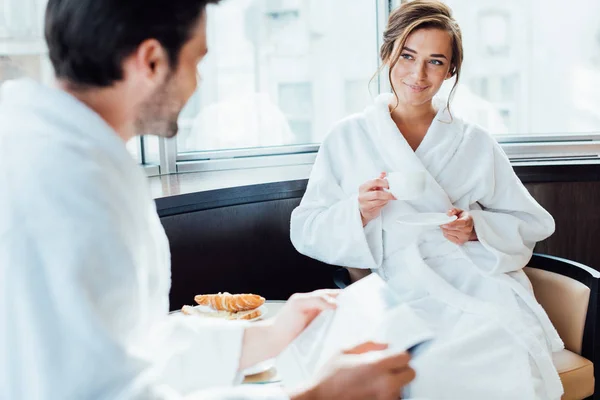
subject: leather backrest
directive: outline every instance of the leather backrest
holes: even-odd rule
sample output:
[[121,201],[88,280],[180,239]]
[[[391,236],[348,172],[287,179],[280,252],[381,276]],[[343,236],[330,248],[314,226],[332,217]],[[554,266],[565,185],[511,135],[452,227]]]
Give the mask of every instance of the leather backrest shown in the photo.
[[525,271],[531,281],[536,298],[545,310],[563,341],[567,349],[577,354],[581,354],[583,335],[590,294],[590,289],[582,283],[574,279],[556,273],[534,268],[526,267]]
[[299,254],[291,244],[289,232],[291,211],[299,204],[300,198],[283,199],[228,206],[164,217],[160,218],[170,243],[172,262],[172,283],[170,297],[171,310],[178,309],[185,304],[193,304],[193,295],[227,291],[233,293],[257,293],[270,300],[284,300],[294,293],[334,287],[332,275],[334,268]]

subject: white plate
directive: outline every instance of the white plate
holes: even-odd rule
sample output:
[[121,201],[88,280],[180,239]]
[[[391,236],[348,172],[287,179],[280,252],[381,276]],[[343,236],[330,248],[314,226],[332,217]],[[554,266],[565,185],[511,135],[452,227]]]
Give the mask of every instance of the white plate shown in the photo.
[[[199,305],[192,307],[200,313],[193,315],[208,318],[215,318],[210,314],[217,314],[220,312],[213,310],[211,307]],[[268,307],[264,304],[257,309],[261,311],[261,315],[252,319],[244,320],[240,321],[253,321],[261,319],[265,317],[268,313]],[[227,320],[229,319],[224,319]]]
[[417,213],[413,214],[406,214],[399,217],[396,222],[401,224],[415,226],[438,226],[446,224],[456,220],[458,216],[449,216],[444,213]]

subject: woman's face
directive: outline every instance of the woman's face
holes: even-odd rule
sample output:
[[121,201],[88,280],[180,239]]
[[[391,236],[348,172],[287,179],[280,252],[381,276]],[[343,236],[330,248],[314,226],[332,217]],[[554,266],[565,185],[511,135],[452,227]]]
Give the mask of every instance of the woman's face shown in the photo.
[[451,77],[450,73],[452,54],[452,41],[449,33],[440,29],[430,28],[416,30],[409,35],[403,49],[395,49],[394,51],[400,51],[400,57],[391,70],[391,83],[397,93],[400,104],[417,106],[429,103],[438,91],[445,80]]

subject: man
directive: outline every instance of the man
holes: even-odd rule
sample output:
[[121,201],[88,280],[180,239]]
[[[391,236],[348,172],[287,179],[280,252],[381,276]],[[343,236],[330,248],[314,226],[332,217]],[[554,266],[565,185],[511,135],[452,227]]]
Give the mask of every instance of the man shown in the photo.
[[289,393],[273,388],[230,388],[240,370],[277,355],[324,309],[335,308],[335,292],[323,291],[293,296],[275,319],[253,324],[220,323],[193,318],[167,318],[170,272],[168,244],[142,172],[125,149],[125,142],[138,134],[176,135],[178,114],[197,86],[197,66],[206,53],[206,5],[219,0],[49,0],[46,15],[46,38],[57,79],[57,88],[47,88],[30,81],[8,83],[3,87],[0,114],[0,252],[1,278],[0,399],[179,399],[185,397],[207,399],[396,399],[401,388],[415,377],[406,355],[367,357],[386,346],[368,343],[341,354],[316,382],[308,382],[305,389]]

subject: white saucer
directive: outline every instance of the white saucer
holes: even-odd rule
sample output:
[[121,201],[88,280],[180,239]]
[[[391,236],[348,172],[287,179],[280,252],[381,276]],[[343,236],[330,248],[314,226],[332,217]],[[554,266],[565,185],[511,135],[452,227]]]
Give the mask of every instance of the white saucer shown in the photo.
[[275,361],[274,359],[270,359],[259,363],[242,371],[243,376],[250,376],[265,372],[275,366]]
[[396,222],[404,225],[428,227],[439,226],[449,223],[457,219],[457,215],[449,216],[444,213],[417,213],[413,214],[406,214],[399,217]]

